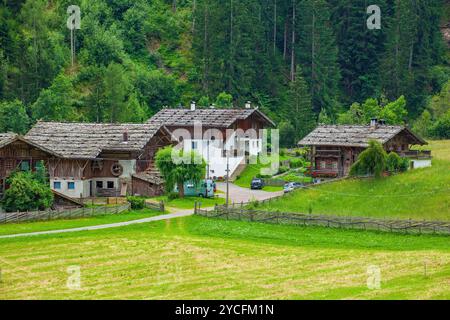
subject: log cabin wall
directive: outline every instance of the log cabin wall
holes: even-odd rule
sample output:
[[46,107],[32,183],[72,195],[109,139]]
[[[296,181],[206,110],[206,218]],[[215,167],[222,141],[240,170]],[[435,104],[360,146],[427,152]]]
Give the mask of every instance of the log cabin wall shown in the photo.
[[27,162],[27,166],[31,169],[35,168],[35,167],[38,162],[43,160],[44,162],[52,156],[47,153],[42,151],[37,148],[26,143],[22,141],[16,141],[0,149],[0,178],[5,178],[9,176],[15,169],[19,167],[22,162]]

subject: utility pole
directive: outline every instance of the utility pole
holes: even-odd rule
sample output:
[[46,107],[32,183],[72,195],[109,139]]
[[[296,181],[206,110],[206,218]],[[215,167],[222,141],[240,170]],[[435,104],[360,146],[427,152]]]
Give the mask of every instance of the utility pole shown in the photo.
[[226,150],[226,208],[228,208],[229,204],[229,171],[229,157],[228,150]]

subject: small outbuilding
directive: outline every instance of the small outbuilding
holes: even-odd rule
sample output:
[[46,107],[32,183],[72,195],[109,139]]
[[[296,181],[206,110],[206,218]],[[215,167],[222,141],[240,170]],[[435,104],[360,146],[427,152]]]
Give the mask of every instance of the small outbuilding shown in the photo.
[[357,159],[359,154],[367,148],[370,140],[375,140],[381,143],[386,152],[396,152],[399,156],[411,159],[413,168],[431,166],[431,151],[425,151],[411,150],[411,146],[416,145],[427,145],[426,141],[414,133],[408,128],[404,126],[396,126],[386,125],[383,120],[372,119],[371,124],[366,126],[360,125],[320,125],[298,143],[299,146],[310,147],[311,171],[312,176],[317,177],[340,177],[348,175],[351,166]]

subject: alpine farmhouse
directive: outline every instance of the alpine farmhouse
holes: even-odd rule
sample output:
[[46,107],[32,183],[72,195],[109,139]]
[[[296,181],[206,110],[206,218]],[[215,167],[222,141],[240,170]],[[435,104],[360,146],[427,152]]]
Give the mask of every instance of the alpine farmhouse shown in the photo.
[[[69,199],[75,199],[95,197],[119,197],[129,195],[155,196],[164,193],[164,182],[155,165],[154,159],[157,151],[166,146],[176,144],[181,141],[184,150],[195,150],[202,154],[208,165],[207,178],[220,178],[225,176],[227,157],[231,175],[244,168],[249,157],[258,155],[262,147],[262,138],[259,130],[265,127],[274,127],[274,123],[258,109],[253,109],[248,106],[244,109],[219,109],[207,108],[197,109],[193,103],[190,109],[163,109],[145,123],[135,124],[82,123],[38,121],[25,136],[9,133],[0,134],[0,194],[8,187],[7,178],[15,170],[34,170],[38,161],[44,161],[49,173],[51,190],[56,194]],[[202,123],[203,128],[198,139],[194,133],[194,125],[198,123]],[[182,129],[185,134],[176,137],[177,129]]]
[[312,176],[317,177],[340,177],[347,176],[353,163],[357,160],[359,154],[367,148],[370,140],[375,140],[381,143],[386,152],[395,152],[402,157],[407,157],[411,159],[411,164],[413,168],[431,166],[431,151],[423,151],[411,150],[411,145],[425,145],[428,143],[405,126],[395,126],[385,125],[383,120],[372,119],[371,124],[366,126],[358,125],[320,125],[297,144],[301,147],[310,147],[311,171]]
[[230,178],[237,176],[249,162],[250,157],[256,157],[262,150],[263,144],[262,129],[275,127],[275,123],[257,108],[252,108],[250,102],[245,103],[245,108],[234,108],[220,109],[213,106],[198,108],[193,101],[189,109],[181,108],[163,109],[153,116],[147,123],[155,125],[163,125],[168,128],[176,139],[182,143],[181,147],[186,151],[194,150],[201,154],[207,163],[207,178],[220,179],[227,175],[227,161],[229,169]]

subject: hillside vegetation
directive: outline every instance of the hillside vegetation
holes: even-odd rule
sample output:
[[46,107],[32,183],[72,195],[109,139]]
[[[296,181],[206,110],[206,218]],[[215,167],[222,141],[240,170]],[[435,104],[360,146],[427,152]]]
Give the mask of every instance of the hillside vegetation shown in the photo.
[[427,220],[450,220],[450,140],[445,141],[434,141],[424,149],[431,149],[434,156],[433,165],[429,168],[417,169],[393,176],[376,179],[351,179],[325,184],[321,186],[313,186],[307,189],[298,190],[282,198],[263,205],[261,208],[269,210],[280,210],[290,212],[343,215],[378,217]]
[[[450,250],[447,237],[384,234],[351,230],[336,230],[323,228],[269,225],[265,224],[217,220],[199,217],[189,217],[167,221],[163,221],[106,230],[47,236],[0,240],[0,259],[3,266],[0,299],[450,299],[450,290],[447,284],[450,276]],[[72,291],[66,287],[69,266],[80,266],[81,289]],[[368,266],[379,266],[381,274],[381,288],[377,290],[367,289]]]
[[[406,1],[377,0],[383,16],[381,29],[367,29],[367,0],[307,0],[285,1],[252,0],[242,1],[200,0],[95,0],[18,0],[3,1],[0,10],[0,131],[26,132],[36,120],[115,122],[142,122],[165,106],[188,105],[192,99],[204,107],[214,102],[217,107],[241,106],[249,99],[280,124],[282,145],[292,146],[319,122],[366,122],[372,115],[384,115],[390,123],[412,123],[420,119],[417,129],[426,134],[442,136],[449,125],[450,114],[438,121],[449,109],[445,102],[445,84],[450,85],[449,51],[440,32],[440,26],[448,14],[448,2],[423,0]],[[70,32],[67,28],[68,5],[79,5],[81,10],[81,29],[75,31],[75,64],[71,63]],[[401,101],[405,111],[392,118],[391,107]],[[380,106],[375,114],[373,108],[375,104]]]

